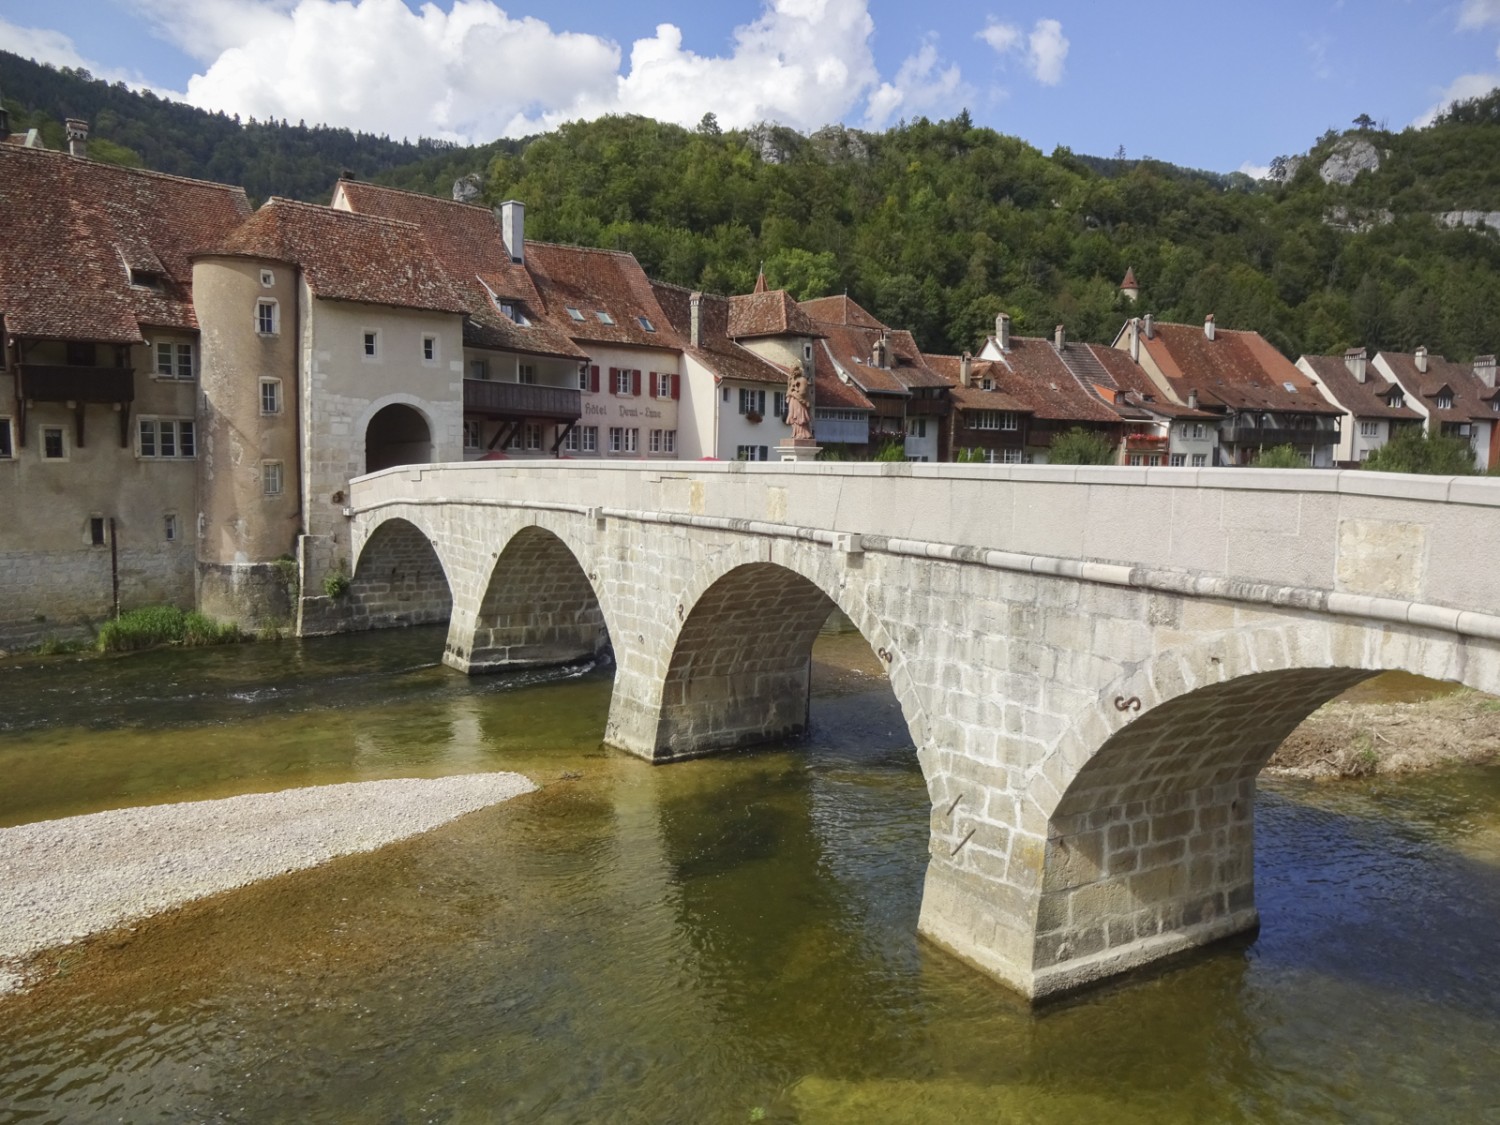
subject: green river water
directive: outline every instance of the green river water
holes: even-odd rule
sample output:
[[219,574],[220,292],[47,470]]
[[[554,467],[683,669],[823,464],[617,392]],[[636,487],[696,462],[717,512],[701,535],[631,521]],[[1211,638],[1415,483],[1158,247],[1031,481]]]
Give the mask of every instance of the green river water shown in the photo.
[[997,985],[915,938],[929,812],[922,777],[893,697],[855,635],[818,641],[812,733],[799,745],[656,768],[599,747],[611,690],[609,671],[469,679],[435,665],[443,634],[426,630],[103,660],[0,663],[0,826],[115,807],[333,782],[504,769],[528,774],[542,789],[414,840],[207,900],[58,955],[48,984],[0,1001],[0,1122],[1058,1122],[1500,1122],[1500,769],[1331,786],[1263,782],[1257,828],[1261,934],[1161,973],[1033,1014]]

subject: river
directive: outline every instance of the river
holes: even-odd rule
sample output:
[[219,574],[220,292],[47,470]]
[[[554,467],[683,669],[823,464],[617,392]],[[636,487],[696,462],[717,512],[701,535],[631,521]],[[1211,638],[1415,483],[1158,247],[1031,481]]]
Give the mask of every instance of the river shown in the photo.
[[1500,1117],[1500,770],[1472,769],[1330,787],[1265,780],[1257,820],[1260,934],[1156,975],[1033,1014],[1002,988],[915,938],[929,811],[919,769],[893,697],[857,635],[819,639],[811,733],[803,744],[656,768],[599,747],[611,689],[609,669],[468,679],[436,665],[442,631],[425,630],[96,660],[6,661],[0,667],[0,826],[131,805],[333,782],[504,769],[532,776],[541,790],[401,844],[204,901],[60,955],[48,984],[0,1001],[0,1122],[106,1121],[281,1122],[1473,1122]]

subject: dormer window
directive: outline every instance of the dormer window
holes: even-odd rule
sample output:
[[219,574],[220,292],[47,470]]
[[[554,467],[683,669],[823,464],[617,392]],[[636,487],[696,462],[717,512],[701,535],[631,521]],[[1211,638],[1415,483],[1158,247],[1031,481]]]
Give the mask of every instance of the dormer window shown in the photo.
[[1404,407],[1404,397],[1402,393],[1398,391],[1394,391],[1387,397],[1387,404],[1389,408],[1398,409]]
[[159,292],[163,289],[164,281],[163,275],[157,272],[132,268],[129,272],[129,281],[132,286]]
[[1451,393],[1445,392],[1441,392],[1436,397],[1436,405],[1439,410],[1448,410],[1453,408],[1454,403],[1454,399]]
[[498,306],[502,314],[508,319],[520,326],[525,326],[529,323],[517,305],[512,302],[500,302]]
[[644,316],[637,316],[637,320],[643,330],[652,333],[656,331],[650,319]]
[[615,323],[611,315],[607,311],[597,310],[595,314],[599,322],[606,325],[614,325]]
[[579,308],[568,306],[566,311],[572,320],[576,322],[582,322],[586,319],[584,314]]

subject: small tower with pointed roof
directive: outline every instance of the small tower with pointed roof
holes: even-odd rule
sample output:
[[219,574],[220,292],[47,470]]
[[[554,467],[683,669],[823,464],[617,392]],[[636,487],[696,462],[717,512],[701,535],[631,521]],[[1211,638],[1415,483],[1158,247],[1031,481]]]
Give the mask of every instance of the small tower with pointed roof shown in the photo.
[[1127,271],[1120,287],[1121,294],[1132,303],[1138,300],[1140,293],[1140,288],[1133,271],[1133,267],[1127,267]]

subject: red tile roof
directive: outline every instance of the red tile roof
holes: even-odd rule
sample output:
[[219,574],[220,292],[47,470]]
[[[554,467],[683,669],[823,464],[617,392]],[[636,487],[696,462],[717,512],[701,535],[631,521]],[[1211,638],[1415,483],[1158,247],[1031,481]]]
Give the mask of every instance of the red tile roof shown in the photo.
[[[1343,413],[1324,399],[1308,377],[1256,332],[1217,328],[1215,340],[1208,340],[1202,326],[1158,323],[1151,339],[1141,335],[1141,347],[1156,362],[1179,401],[1187,402],[1189,393],[1196,390],[1201,407],[1219,406],[1232,410],[1252,410],[1332,416]],[[1123,331],[1118,338],[1122,345],[1127,334]]]
[[840,295],[803,301],[801,307],[814,321],[825,327],[829,325],[843,325],[879,329],[885,326],[846,295]]
[[815,344],[813,390],[815,407],[873,412],[875,406],[858,387],[841,379],[834,361],[825,341]]
[[728,330],[732,317],[731,298],[707,294],[700,294],[700,335],[697,347],[691,343],[691,308],[692,292],[682,287],[659,282],[651,282],[654,294],[669,323],[683,341],[683,350],[721,378],[785,386],[790,376],[787,370],[751,352],[731,339]]
[[[961,385],[962,357],[949,355],[936,355],[928,353],[926,357],[929,367],[943,377],[952,387],[950,397],[959,411],[996,410],[1028,414],[1032,413],[1031,408],[1024,402],[1002,389],[997,381],[997,364],[981,360],[972,360],[971,373],[971,384],[968,388]],[[992,389],[983,389],[987,378]]]
[[758,289],[755,293],[730,297],[729,335],[735,339],[787,335],[818,337],[823,335],[811,318],[803,311],[785,290],[767,291]]
[[[1106,403],[1071,370],[1050,340],[1012,335],[1003,359],[993,361],[988,371],[996,386],[1021,402],[1039,419],[1083,423],[1120,424],[1122,420],[1120,413]],[[1070,344],[1069,349],[1084,349],[1086,345]]]
[[[9,334],[26,337],[138,344],[143,338],[140,326],[197,329],[191,298],[191,251],[201,244],[223,237],[251,211],[243,189],[99,163],[47,150],[5,145],[0,146],[0,229],[5,231],[5,251],[0,257],[0,311]],[[149,287],[130,284],[129,266],[155,274]]]
[[[1376,357],[1387,365],[1403,387],[1408,398],[1420,397],[1433,419],[1439,422],[1465,422],[1478,419],[1489,420],[1495,416],[1486,404],[1493,396],[1493,392],[1474,373],[1472,367],[1451,361],[1440,355],[1429,354],[1426,373],[1417,371],[1415,354],[1382,352]],[[1452,391],[1454,402],[1452,409],[1437,409],[1436,399],[1445,386]]]
[[1138,289],[1139,285],[1133,272],[1133,267],[1127,267],[1127,271],[1120,287],[1123,289]]
[[[587,354],[570,339],[567,313],[559,309],[556,317],[548,313],[528,271],[512,261],[495,216],[489,208],[343,179],[336,190],[335,205],[341,199],[352,211],[415,223],[454,281],[465,295],[469,317],[465,325],[465,343],[473,347],[584,359]],[[528,323],[521,325],[500,311],[491,293],[515,305]]]
[[[846,296],[805,301],[800,306],[827,339],[828,350],[865,394],[909,396],[911,388],[948,386],[948,381],[930,369],[910,332],[888,328]],[[872,364],[876,342],[884,338],[889,348],[885,367]],[[826,320],[824,314],[838,318]]]
[[[632,253],[525,241],[526,264],[547,313],[555,323],[567,323],[570,338],[584,345],[595,343],[679,350],[684,343],[658,304],[649,279]],[[577,309],[584,319],[576,321],[566,309]],[[602,311],[610,321],[599,319]]]
[[1108,374],[1118,398],[1114,405],[1119,409],[1140,409],[1163,417],[1175,419],[1211,419],[1219,417],[1211,412],[1193,409],[1172,400],[1154,383],[1144,369],[1131,359],[1128,353],[1103,345],[1089,344],[1085,347]]
[[1301,359],[1308,364],[1339,404],[1350,411],[1354,418],[1420,420],[1421,414],[1410,406],[1394,407],[1388,406],[1388,397],[1396,384],[1389,381],[1367,359],[1365,383],[1359,382],[1350,371],[1344,356],[1305,355]]

